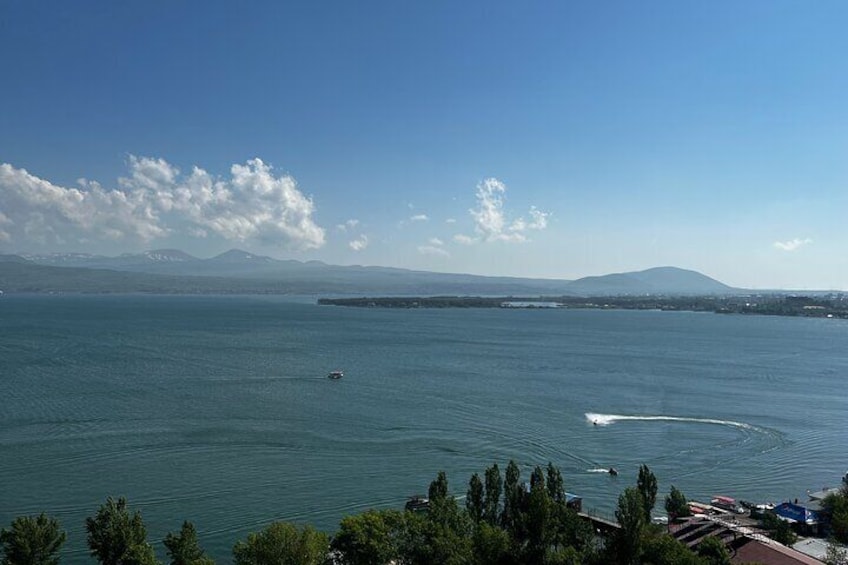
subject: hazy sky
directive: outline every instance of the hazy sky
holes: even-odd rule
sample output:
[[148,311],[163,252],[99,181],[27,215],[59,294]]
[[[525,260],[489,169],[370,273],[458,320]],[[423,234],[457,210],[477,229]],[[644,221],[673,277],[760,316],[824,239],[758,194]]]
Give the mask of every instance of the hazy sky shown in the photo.
[[0,252],[83,251],[111,254],[173,247],[205,258],[234,247],[275,257],[498,275],[568,278],[670,265],[698,270],[734,286],[848,289],[848,5],[845,1],[443,2],[290,2],[58,1],[0,0]]

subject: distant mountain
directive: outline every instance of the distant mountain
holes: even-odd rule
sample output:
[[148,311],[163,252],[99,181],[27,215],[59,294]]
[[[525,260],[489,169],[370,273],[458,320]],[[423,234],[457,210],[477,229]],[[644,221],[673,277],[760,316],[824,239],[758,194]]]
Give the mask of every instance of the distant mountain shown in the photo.
[[[576,281],[484,276],[427,272],[385,267],[329,265],[318,261],[279,260],[234,249],[208,259],[200,259],[178,250],[162,249],[115,257],[81,254],[28,255],[14,260],[29,267],[15,269],[15,280],[9,279],[12,271],[4,264],[0,264],[0,282],[8,291],[19,288],[90,292],[154,292],[204,292],[391,295],[569,296],[729,294],[735,292],[732,288],[697,272],[671,267],[662,267],[643,271],[582,278]],[[49,267],[76,270],[40,270],[30,267]]]
[[257,263],[264,263],[266,264],[275,262],[275,260],[266,256],[255,255],[245,251],[237,249],[231,249],[208,260],[208,261],[213,262],[233,264],[243,264],[247,263],[254,265]]
[[9,254],[0,254],[0,262],[21,263],[28,263],[29,261],[25,258],[21,256],[17,255]]
[[[152,260],[141,255],[116,257],[111,261],[95,258],[99,264],[108,264],[109,268],[74,267],[38,264],[17,256],[0,256],[0,290],[7,292],[133,293],[192,294],[315,294],[332,295],[355,294],[406,295],[418,294],[423,295],[445,294],[522,295],[562,294],[566,281],[557,281],[420,272],[376,267],[347,267],[328,265],[319,262],[277,261],[272,259],[269,269],[260,276],[219,276],[211,273],[218,271],[229,272],[229,262],[212,259],[181,262]],[[197,273],[192,275],[151,272],[160,269],[175,270],[173,266],[191,263],[191,267],[180,267]],[[217,268],[223,263],[224,269]]]
[[181,262],[179,263],[197,261],[199,259],[180,250],[172,249],[160,249],[156,250],[146,251],[139,255],[124,255],[123,257],[144,259],[149,261],[160,262]]
[[658,267],[636,272],[621,273],[581,278],[570,283],[566,288],[574,294],[590,296],[632,295],[718,295],[738,292],[738,290],[698,272],[674,267]]

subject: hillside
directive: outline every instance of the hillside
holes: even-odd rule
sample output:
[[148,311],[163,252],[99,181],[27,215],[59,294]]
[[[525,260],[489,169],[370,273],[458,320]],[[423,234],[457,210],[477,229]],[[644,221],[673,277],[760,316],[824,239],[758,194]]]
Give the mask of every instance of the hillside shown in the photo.
[[737,290],[698,272],[671,267],[662,267],[636,272],[587,277],[574,281],[439,273],[373,266],[340,266],[314,261],[279,260],[235,249],[207,259],[200,259],[178,250],[165,249],[110,257],[86,254],[16,255],[0,255],[0,288],[8,292],[116,292],[206,293],[362,294],[379,295],[584,296],[693,295],[717,295],[733,293]]
[[739,291],[699,272],[672,267],[658,267],[642,271],[581,278],[570,283],[567,288],[570,293],[586,296],[631,295],[723,295]]

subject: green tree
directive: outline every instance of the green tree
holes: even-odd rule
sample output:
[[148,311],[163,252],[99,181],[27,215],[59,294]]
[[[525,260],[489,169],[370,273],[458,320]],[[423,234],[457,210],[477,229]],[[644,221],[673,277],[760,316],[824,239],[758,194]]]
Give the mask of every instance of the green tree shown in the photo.
[[822,503],[825,513],[830,517],[831,533],[835,540],[841,543],[848,543],[848,493],[841,491],[842,492],[830,494],[823,499]]
[[564,504],[553,503],[551,521],[554,529],[551,544],[555,550],[572,547],[581,552],[592,551],[596,548],[596,539],[595,532],[590,522],[582,519],[574,509],[568,507]]
[[643,499],[644,510],[647,524],[651,522],[651,513],[655,505],[658,487],[656,477],[650,470],[646,464],[640,466],[637,484],[637,488]]
[[3,553],[2,565],[57,565],[59,561],[58,553],[66,538],[65,532],[61,530],[57,520],[42,513],[38,516],[28,516],[15,518],[8,530],[4,529],[0,530],[0,543]]
[[692,515],[691,514],[687,500],[682,492],[672,485],[670,492],[666,497],[665,502],[665,508],[669,518],[671,520]]
[[789,546],[793,545],[797,542],[798,538],[797,534],[792,529],[789,523],[783,520],[778,520],[777,526],[771,534],[772,539],[784,545]]
[[170,561],[170,565],[213,565],[214,561],[206,556],[199,544],[195,527],[190,521],[184,521],[179,534],[171,532],[167,534],[163,542],[166,548]]
[[472,544],[473,549],[474,561],[477,565],[511,565],[512,561],[510,552],[511,546],[509,535],[501,528],[490,524],[484,520],[474,532]]
[[519,483],[520,477],[520,470],[514,461],[510,460],[505,473],[504,490],[504,502],[501,517],[501,523],[503,528],[515,539],[522,540],[523,536],[521,530],[521,518],[523,497],[524,493],[523,488]]
[[707,565],[730,565],[731,561],[729,552],[724,543],[718,538],[714,536],[709,536],[700,543],[697,547],[697,553],[705,560]]
[[551,518],[552,510],[552,504],[545,483],[545,476],[541,468],[537,466],[532,473],[530,491],[527,501],[527,509],[525,522],[527,533],[527,561],[533,563],[542,563],[551,544],[552,522]]
[[661,534],[659,535],[647,536],[644,542],[642,557],[643,563],[649,563],[652,565],[706,565],[705,561],[690,550],[687,546],[668,534]]
[[478,474],[474,473],[469,481],[469,486],[466,498],[466,508],[470,516],[475,523],[479,523],[482,519],[485,511],[484,490],[484,486]]
[[448,494],[448,483],[445,471],[439,471],[437,478],[433,481],[431,483],[428,490],[428,496],[431,504],[447,498]]
[[797,542],[797,536],[792,529],[789,523],[777,517],[776,513],[770,512],[766,512],[762,519],[763,528],[769,531],[769,536],[776,541],[784,545],[790,546]]
[[471,528],[471,523],[466,513],[460,512],[454,499],[450,497],[437,509],[432,506],[428,513],[404,513],[404,525],[400,537],[400,562],[406,565],[428,565],[436,563],[451,565],[469,564],[473,561]]
[[148,543],[146,529],[139,511],[130,514],[125,497],[114,499],[110,497],[98,510],[96,516],[86,518],[87,541],[91,555],[95,557],[104,565],[153,565],[158,564],[152,546]]
[[617,508],[615,512],[616,517],[621,527],[615,535],[614,542],[614,552],[618,562],[624,564],[637,564],[641,562],[642,546],[642,540],[646,525],[643,494],[636,488],[629,487],[619,496]]
[[456,500],[453,496],[449,496],[449,486],[445,471],[440,471],[435,480],[431,482],[428,492],[429,500],[429,508],[427,513],[428,521],[447,525],[447,527],[456,527],[455,523],[459,515],[459,510]]
[[554,503],[561,504],[565,503],[566,500],[563,479],[560,470],[549,461],[547,468],[547,486],[549,497]]
[[578,550],[573,547],[565,547],[551,550],[545,559],[546,565],[584,565],[587,561],[584,556]]
[[369,510],[364,513],[343,518],[341,522],[339,531],[333,538],[330,548],[341,553],[343,563],[347,565],[367,565],[375,563],[383,564],[398,559],[400,552],[399,541],[404,524],[404,517],[401,512],[394,510]]
[[503,481],[497,464],[495,464],[486,470],[485,475],[485,487],[484,516],[485,520],[492,526],[496,525],[498,521],[501,494],[503,489]]
[[233,548],[234,565],[320,565],[326,562],[328,550],[328,540],[325,534],[317,531],[310,526],[306,526],[301,529],[292,524],[283,522],[274,522],[258,533],[250,533],[246,540],[238,541]]

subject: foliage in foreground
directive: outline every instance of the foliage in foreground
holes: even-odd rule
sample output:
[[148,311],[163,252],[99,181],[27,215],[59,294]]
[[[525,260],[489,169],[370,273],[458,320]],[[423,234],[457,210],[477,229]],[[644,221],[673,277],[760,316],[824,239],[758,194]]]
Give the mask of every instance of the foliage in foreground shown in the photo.
[[130,513],[126,500],[122,497],[116,500],[110,497],[98,510],[96,515],[86,519],[87,540],[90,552],[103,565],[157,565],[157,561],[152,547],[147,540],[146,528],[139,512]]
[[327,558],[328,539],[326,534],[317,531],[310,526],[299,528],[295,525],[283,522],[274,522],[260,532],[249,534],[246,540],[237,542],[233,549],[234,565],[320,565],[326,562]]
[[843,478],[843,486],[838,493],[832,493],[825,497],[822,503],[824,510],[830,518],[831,528],[831,534],[836,541],[843,544],[848,544],[848,482]]
[[[598,536],[589,522],[568,506],[561,472],[553,465],[534,468],[528,481],[522,481],[519,466],[511,460],[502,474],[497,464],[470,478],[464,504],[460,506],[450,492],[447,476],[441,471],[429,487],[429,508],[425,511],[371,510],[343,518],[333,539],[311,527],[276,522],[236,543],[232,551],[234,565],[364,565],[368,564],[427,565],[435,563],[450,565],[576,565],[580,564],[729,565],[728,551],[718,539],[709,537],[692,550],[650,522],[650,510],[656,502],[657,481],[647,466],[641,466],[636,485],[625,489],[619,498],[616,513],[620,528],[605,538]],[[131,512],[124,498],[108,498],[94,516],[85,519],[90,553],[103,565],[159,565],[139,511]],[[54,518],[43,515],[16,518],[9,529],[0,530],[1,565],[57,565],[65,535]],[[215,565],[199,545],[196,527],[186,520],[179,531],[167,534],[163,542],[171,565]],[[664,503],[670,517],[680,517],[689,512],[684,495],[673,486]],[[765,525],[774,527],[773,537],[784,543],[792,543],[794,535],[784,521],[766,518]],[[836,519],[844,509],[848,513],[848,489],[828,500],[826,507]],[[834,545],[828,555],[828,563],[845,565],[846,555]]]
[[179,534],[171,533],[167,534],[163,542],[170,558],[170,565],[214,565],[214,561],[207,557],[199,544],[195,527],[191,522],[185,521],[182,526]]
[[0,533],[0,544],[3,549],[2,565],[8,565],[29,564],[34,565],[57,565],[59,561],[58,553],[66,538],[65,532],[60,529],[58,521],[42,513],[38,516],[25,516],[14,519],[9,530],[3,529]]

